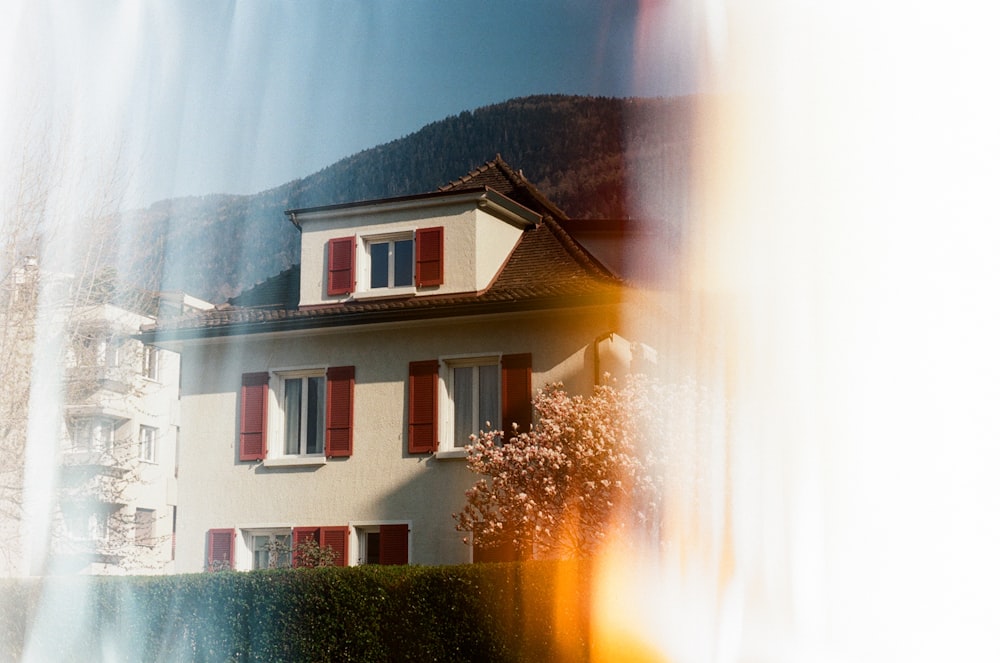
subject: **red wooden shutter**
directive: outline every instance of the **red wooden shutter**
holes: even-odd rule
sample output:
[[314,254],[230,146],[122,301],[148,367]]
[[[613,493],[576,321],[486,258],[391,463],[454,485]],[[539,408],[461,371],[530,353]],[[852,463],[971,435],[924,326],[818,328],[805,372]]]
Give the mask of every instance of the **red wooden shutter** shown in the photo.
[[355,366],[350,366],[329,368],[327,372],[327,404],[326,457],[349,457],[353,451],[353,401],[355,377]]
[[240,461],[255,460],[263,460],[266,456],[266,416],[268,389],[268,373],[250,373],[242,375],[240,426],[240,442],[239,457]]
[[517,423],[519,432],[527,432],[532,422],[531,358],[531,354],[517,354],[515,355],[504,355],[501,360],[502,372],[502,420],[506,439],[511,439],[514,435],[513,423]]
[[416,285],[419,287],[443,284],[443,227],[418,229],[415,234],[416,272]]
[[380,554],[379,563],[385,565],[404,565],[409,563],[408,554],[408,524],[398,524],[396,525],[381,525],[379,529],[380,537]]
[[438,365],[437,359],[410,363],[409,368],[408,436],[408,452],[413,453],[432,453],[437,447],[437,417]]
[[348,527],[344,526],[337,526],[335,527],[326,527],[320,528],[320,545],[325,548],[328,547],[333,549],[337,556],[334,565],[339,566],[348,566]]
[[235,529],[209,529],[208,536],[207,570],[212,571],[233,568],[233,558],[235,539],[236,534]]
[[328,254],[327,258],[328,280],[327,294],[332,296],[352,293],[355,287],[355,237],[350,237],[331,239],[328,243]]
[[299,546],[308,541],[318,541],[319,537],[319,528],[313,527],[300,527],[292,529],[292,534],[294,551],[293,556],[293,566],[297,567],[301,565],[299,554]]

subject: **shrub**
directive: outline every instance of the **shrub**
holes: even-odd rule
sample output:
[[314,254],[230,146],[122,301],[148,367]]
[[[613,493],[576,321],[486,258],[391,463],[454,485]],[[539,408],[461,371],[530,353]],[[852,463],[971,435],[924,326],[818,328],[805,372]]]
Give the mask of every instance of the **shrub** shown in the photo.
[[[562,653],[568,641],[582,655],[586,647],[586,572],[577,573],[578,585],[558,597],[555,592],[558,562],[527,562],[439,567],[324,567],[152,577],[49,578],[10,581],[0,587],[0,660],[121,661],[405,661],[492,662],[542,661],[553,658],[558,638]],[[555,624],[576,624],[574,631],[557,633]],[[572,613],[575,619],[554,618],[559,611]]]

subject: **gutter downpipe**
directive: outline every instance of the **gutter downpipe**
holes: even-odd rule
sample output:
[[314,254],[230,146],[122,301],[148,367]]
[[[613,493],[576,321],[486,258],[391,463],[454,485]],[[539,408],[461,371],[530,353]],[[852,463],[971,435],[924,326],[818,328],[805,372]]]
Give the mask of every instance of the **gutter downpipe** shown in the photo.
[[600,386],[602,375],[601,370],[600,343],[604,340],[613,338],[615,334],[614,331],[608,331],[597,336],[593,341],[594,353],[594,386]]

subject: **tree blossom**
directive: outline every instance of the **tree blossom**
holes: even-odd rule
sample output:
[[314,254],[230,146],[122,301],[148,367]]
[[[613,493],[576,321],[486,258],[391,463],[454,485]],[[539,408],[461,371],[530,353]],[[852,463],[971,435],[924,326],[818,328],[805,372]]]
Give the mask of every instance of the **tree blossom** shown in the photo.
[[641,528],[647,531],[658,527],[671,437],[686,426],[672,426],[666,415],[677,402],[704,402],[704,393],[692,383],[667,388],[643,376],[629,376],[622,385],[607,379],[588,397],[568,395],[560,382],[545,387],[532,399],[537,423],[506,441],[498,429],[479,433],[469,448],[468,469],[482,476],[466,494],[467,504],[456,516],[458,530],[472,532],[477,546],[488,549],[507,544],[524,554],[535,556],[586,556],[592,554],[612,532]]

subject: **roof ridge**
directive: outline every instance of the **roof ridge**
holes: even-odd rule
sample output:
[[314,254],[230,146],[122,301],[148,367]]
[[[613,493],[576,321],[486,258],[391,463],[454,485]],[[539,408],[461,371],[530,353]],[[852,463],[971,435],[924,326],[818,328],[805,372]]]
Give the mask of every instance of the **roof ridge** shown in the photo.
[[484,173],[489,170],[492,166],[496,165],[502,160],[498,152],[494,159],[486,162],[470,171],[466,174],[441,186],[438,187],[437,191],[442,192],[452,190],[470,181],[476,176]]
[[568,215],[554,203],[540,190],[524,176],[523,171],[513,169],[502,157],[498,152],[494,158],[475,168],[465,175],[438,188],[439,192],[450,191],[469,183],[476,177],[487,173],[491,168],[495,168],[515,188],[524,189],[534,201],[544,208],[544,212],[560,219],[569,219]]

